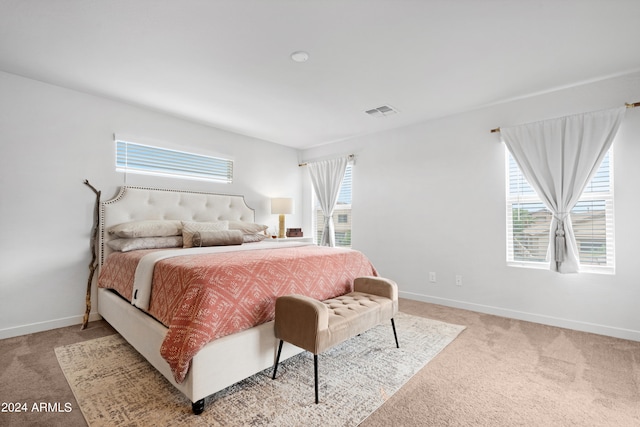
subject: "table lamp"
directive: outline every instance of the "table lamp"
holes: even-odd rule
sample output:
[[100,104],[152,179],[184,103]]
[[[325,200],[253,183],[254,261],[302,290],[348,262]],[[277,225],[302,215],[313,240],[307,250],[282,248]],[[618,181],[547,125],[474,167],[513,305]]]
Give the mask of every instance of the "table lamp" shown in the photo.
[[279,225],[278,238],[285,238],[285,215],[293,213],[293,198],[271,198],[271,214],[279,214]]

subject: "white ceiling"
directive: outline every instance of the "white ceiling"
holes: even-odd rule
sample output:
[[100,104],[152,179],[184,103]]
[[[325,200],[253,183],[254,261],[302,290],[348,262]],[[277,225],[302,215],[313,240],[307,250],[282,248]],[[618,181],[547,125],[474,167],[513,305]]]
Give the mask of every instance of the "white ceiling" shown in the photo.
[[[0,0],[0,70],[42,81],[143,106],[220,128],[301,149],[448,115],[496,103],[640,69],[640,0],[174,0]],[[372,118],[363,112],[384,104],[391,105],[401,113],[383,118]],[[294,63],[289,55],[300,49],[310,54],[308,62]]]

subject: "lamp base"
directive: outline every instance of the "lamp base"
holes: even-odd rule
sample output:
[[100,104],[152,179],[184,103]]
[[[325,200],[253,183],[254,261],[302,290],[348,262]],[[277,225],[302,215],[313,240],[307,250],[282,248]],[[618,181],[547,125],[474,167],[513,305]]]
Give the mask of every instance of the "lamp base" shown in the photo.
[[279,217],[279,223],[278,238],[284,238],[286,237],[285,232],[285,216],[284,214],[280,214]]

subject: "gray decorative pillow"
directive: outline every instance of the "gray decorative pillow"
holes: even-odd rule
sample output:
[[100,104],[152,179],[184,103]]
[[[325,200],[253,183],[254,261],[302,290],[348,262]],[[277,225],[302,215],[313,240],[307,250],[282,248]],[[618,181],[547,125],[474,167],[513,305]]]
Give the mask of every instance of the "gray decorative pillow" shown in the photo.
[[107,244],[110,248],[116,251],[125,252],[143,249],[153,249],[177,247],[181,248],[183,245],[183,240],[182,236],[170,236],[166,237],[150,237],[128,238],[122,238],[110,240]]
[[183,247],[188,248],[193,246],[193,234],[196,232],[223,231],[228,230],[228,221],[206,222],[182,221]]
[[198,231],[193,234],[192,243],[194,247],[217,246],[236,245],[241,245],[243,242],[243,233],[239,230],[227,230],[225,231]]

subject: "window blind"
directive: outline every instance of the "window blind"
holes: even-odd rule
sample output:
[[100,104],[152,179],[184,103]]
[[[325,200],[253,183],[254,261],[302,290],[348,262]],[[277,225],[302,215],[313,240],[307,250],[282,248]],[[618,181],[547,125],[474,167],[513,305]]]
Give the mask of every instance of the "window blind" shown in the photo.
[[[613,273],[615,260],[614,253],[613,190],[613,154],[611,149],[606,155],[596,173],[583,192],[579,201],[570,213],[574,232],[577,240],[581,271],[604,272]],[[509,265],[529,266],[534,267],[539,266],[544,267],[549,264],[546,258],[549,241],[549,232],[552,216],[526,180],[513,158],[507,151],[506,171],[507,175],[507,261]]]
[[146,145],[116,139],[116,171],[160,175],[196,179],[201,179],[227,183],[231,183],[233,176],[233,161],[225,159]]
[[352,164],[347,164],[344,177],[341,186],[337,202],[337,204],[346,204],[351,205],[352,199]]

